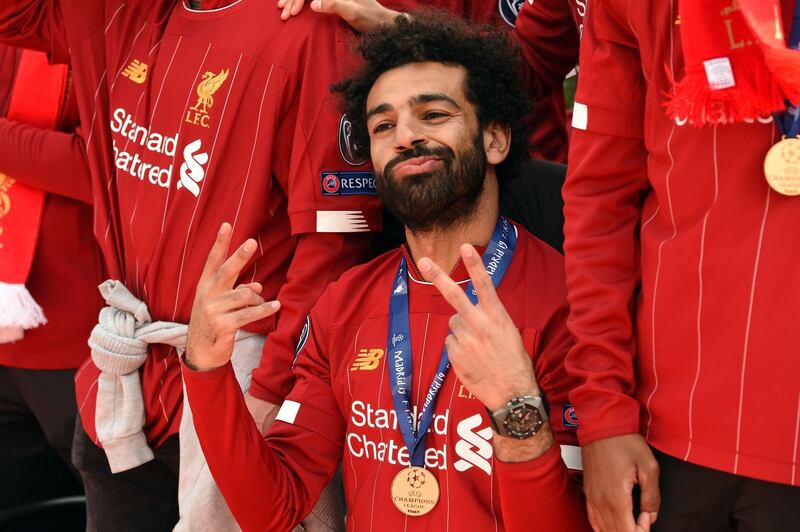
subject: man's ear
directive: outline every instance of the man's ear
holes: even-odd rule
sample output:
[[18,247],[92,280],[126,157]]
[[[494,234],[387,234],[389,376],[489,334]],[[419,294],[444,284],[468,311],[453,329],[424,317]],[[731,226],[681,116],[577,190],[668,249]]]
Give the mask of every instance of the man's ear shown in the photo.
[[493,165],[497,165],[503,162],[506,158],[510,149],[511,135],[511,131],[510,127],[501,125],[495,122],[492,122],[483,128],[483,140],[487,163]]

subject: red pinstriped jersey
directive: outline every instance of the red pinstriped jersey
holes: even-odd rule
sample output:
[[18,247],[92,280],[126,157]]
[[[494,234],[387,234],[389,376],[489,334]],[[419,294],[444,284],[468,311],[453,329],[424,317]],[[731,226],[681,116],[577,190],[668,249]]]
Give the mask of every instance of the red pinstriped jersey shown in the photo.
[[[800,292],[796,265],[800,259],[800,202],[772,191],[763,177],[763,159],[781,133],[770,115],[738,125],[692,127],[682,117],[670,121],[664,111],[672,80],[684,77],[684,66],[677,1],[600,0],[589,3],[584,29],[569,170],[565,190],[566,241],[565,246],[571,313],[570,326],[578,342],[567,359],[568,370],[582,382],[571,396],[580,414],[582,443],[641,430],[653,446],[670,455],[711,468],[780,483],[797,485],[800,417],[800,335],[796,313]],[[783,1],[787,24],[794,1]],[[740,37],[731,33],[729,46],[736,46]]]
[[[124,1],[120,0],[66,1],[16,0],[0,8],[1,39],[48,50],[53,60],[64,61],[69,51],[93,181],[95,213],[94,233],[103,249],[111,278],[121,279],[133,293],[147,303],[152,319],[187,323],[197,282],[220,223],[232,222],[234,247],[250,236],[258,241],[257,256],[240,277],[241,282],[261,281],[265,297],[274,298],[286,280],[297,237],[315,233],[365,232],[379,228],[379,206],[368,165],[354,157],[348,122],[338,109],[338,98],[329,92],[329,85],[348,74],[350,29],[331,17],[320,17],[309,10],[287,22],[281,22],[273,5],[259,0],[216,2],[221,8],[194,12],[177,0]],[[142,371],[148,438],[158,443],[177,428],[182,392],[175,350],[154,346]],[[95,386],[98,370],[89,362],[77,377],[78,400],[85,428],[93,436]],[[303,267],[326,261],[331,250],[319,249]],[[267,334],[277,327],[274,319],[258,323],[257,332]],[[289,361],[275,364],[274,372],[289,374]],[[357,261],[357,254],[344,260]]]
[[[341,461],[344,479],[348,530],[528,530],[530,515],[542,520],[538,530],[588,530],[579,485],[569,474],[561,455],[572,468],[579,469],[579,450],[575,445],[575,419],[566,398],[573,382],[564,371],[562,360],[572,341],[565,327],[566,308],[562,256],[518,227],[519,239],[516,253],[497,291],[517,327],[534,365],[537,380],[549,399],[552,425],[557,442],[549,454],[531,462],[504,464],[495,458],[488,412],[450,370],[442,385],[426,441],[425,466],[437,477],[442,496],[432,512],[422,517],[406,517],[395,508],[389,494],[392,479],[410,460],[396,421],[387,368],[392,363],[388,335],[389,295],[402,251],[396,250],[351,270],[329,288],[312,311],[295,366],[296,382],[265,441],[248,418],[229,365],[211,372],[183,371],[198,434],[211,470],[236,519],[244,529],[284,530],[304,516]],[[423,282],[412,266],[409,276],[409,312],[413,368],[411,397],[417,416],[434,377],[453,310],[433,285]],[[452,275],[463,287],[469,279],[463,264]]]

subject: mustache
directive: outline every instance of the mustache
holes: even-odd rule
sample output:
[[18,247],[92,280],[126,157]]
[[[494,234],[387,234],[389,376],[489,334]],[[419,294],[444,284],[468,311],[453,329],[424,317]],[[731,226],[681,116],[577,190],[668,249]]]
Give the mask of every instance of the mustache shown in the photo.
[[386,164],[382,173],[387,176],[391,174],[392,169],[398,164],[407,160],[418,157],[435,157],[443,160],[445,164],[449,166],[449,164],[455,157],[454,151],[448,147],[444,146],[431,148],[419,145],[412,149],[407,150],[391,160]]

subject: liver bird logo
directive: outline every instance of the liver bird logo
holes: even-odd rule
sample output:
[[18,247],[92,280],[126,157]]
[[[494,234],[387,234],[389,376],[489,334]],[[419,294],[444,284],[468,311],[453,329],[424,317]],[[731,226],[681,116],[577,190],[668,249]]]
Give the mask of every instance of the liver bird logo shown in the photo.
[[15,182],[15,180],[1,173],[0,174],[0,219],[10,212],[11,206],[11,200],[8,192]]
[[207,115],[209,108],[213,107],[214,101],[213,96],[227,79],[229,74],[229,69],[225,69],[216,74],[210,71],[204,73],[201,80],[196,89],[198,99],[195,105],[190,109]]

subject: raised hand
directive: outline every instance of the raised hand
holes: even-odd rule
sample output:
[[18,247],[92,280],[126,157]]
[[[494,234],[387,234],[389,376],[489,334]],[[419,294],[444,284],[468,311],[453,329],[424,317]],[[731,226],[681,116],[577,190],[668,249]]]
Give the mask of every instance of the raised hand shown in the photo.
[[417,265],[425,278],[432,282],[457,313],[450,320],[451,333],[445,340],[452,366],[458,377],[468,390],[492,411],[502,408],[512,398],[539,393],[531,360],[525,349],[519,332],[499,298],[481,259],[473,246],[466,244],[459,249],[478,296],[478,305],[473,305],[462,288],[453,281],[441,268],[428,258],[422,258]]
[[265,301],[261,296],[262,286],[258,283],[249,283],[233,287],[242,270],[250,260],[258,247],[253,239],[247,239],[226,261],[225,256],[230,244],[232,230],[230,224],[223,223],[209,254],[197,288],[189,325],[186,354],[186,362],[190,367],[200,370],[209,370],[225,365],[231,357],[235,334],[241,327],[274,314],[280,306],[278,301]]

